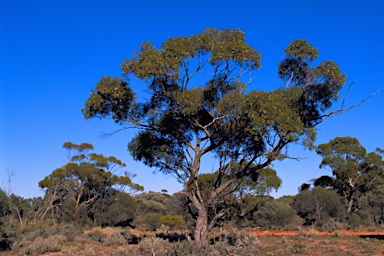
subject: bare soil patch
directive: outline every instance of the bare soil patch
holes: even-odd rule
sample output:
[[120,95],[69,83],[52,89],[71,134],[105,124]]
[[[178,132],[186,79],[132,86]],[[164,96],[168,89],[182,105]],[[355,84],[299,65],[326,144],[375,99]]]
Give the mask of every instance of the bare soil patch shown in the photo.
[[[332,232],[322,232],[311,229],[310,230],[290,231],[271,230],[245,229],[239,232],[246,233],[256,236],[261,246],[255,252],[253,248],[246,254],[240,255],[263,255],[272,256],[295,255],[308,255],[321,256],[325,255],[344,256],[353,256],[368,255],[373,256],[384,255],[384,230],[371,231],[365,230],[343,230]],[[49,256],[80,255],[141,255],[136,252],[137,245],[130,245],[126,244],[118,246],[109,246],[96,240],[79,241],[68,243],[62,245],[59,252],[46,253],[42,255]],[[107,229],[102,231],[110,234],[113,230]],[[4,255],[15,255],[11,252],[4,252]],[[152,232],[147,234],[141,233],[141,235],[154,235]]]

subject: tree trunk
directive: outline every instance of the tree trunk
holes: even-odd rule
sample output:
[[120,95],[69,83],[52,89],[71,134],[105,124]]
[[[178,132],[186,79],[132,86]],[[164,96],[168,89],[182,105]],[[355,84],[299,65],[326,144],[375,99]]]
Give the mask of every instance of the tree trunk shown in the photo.
[[208,211],[205,204],[204,200],[200,196],[199,192],[194,189],[191,189],[187,194],[187,196],[197,210],[197,214],[198,214],[196,222],[196,225],[194,233],[194,237],[195,241],[198,246],[207,246],[208,244],[208,234],[210,230],[210,225],[208,225]]
[[351,213],[353,204],[353,198],[352,198],[348,201],[348,205],[347,212],[350,213]]
[[208,218],[206,209],[198,208],[198,217],[196,221],[196,225],[194,235],[196,244],[200,246],[207,246],[208,244],[208,232],[209,234],[208,225]]

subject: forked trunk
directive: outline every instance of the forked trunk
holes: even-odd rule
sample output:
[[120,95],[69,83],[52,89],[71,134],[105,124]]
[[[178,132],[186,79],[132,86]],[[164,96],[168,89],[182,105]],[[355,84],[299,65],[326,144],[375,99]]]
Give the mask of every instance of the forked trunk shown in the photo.
[[204,246],[208,245],[208,234],[210,230],[210,226],[208,223],[208,211],[206,207],[205,203],[200,196],[198,192],[197,192],[193,189],[191,189],[187,195],[190,200],[196,209],[198,214],[194,234],[195,241],[198,246]]

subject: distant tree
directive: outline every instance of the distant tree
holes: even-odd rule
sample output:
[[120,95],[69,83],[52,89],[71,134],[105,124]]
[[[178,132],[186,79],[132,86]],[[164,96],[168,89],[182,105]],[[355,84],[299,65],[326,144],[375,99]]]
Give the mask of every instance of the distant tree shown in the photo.
[[20,227],[24,228],[29,224],[36,224],[37,220],[41,218],[42,214],[43,200],[41,197],[27,198],[27,199],[20,196],[14,195],[16,194],[11,194],[8,200],[9,204],[9,208],[11,220],[11,225],[15,218],[19,223]]
[[[287,145],[301,141],[308,146],[312,145],[316,133],[314,127],[334,112],[326,112],[337,98],[341,89],[345,82],[345,75],[340,73],[338,65],[331,61],[320,62],[318,66],[312,68],[311,63],[318,55],[318,50],[302,39],[292,42],[285,50],[286,57],[278,66],[278,76],[285,81],[282,87],[272,91],[246,90],[247,81],[244,76],[261,67],[261,56],[259,52],[246,43],[244,33],[238,29],[230,30],[206,29],[203,33],[189,36],[170,38],[162,44],[162,49],[158,49],[150,42],[143,43],[139,51],[131,59],[127,59],[120,65],[126,78],[102,77],[89,97],[83,110],[85,118],[100,117],[110,119],[121,125],[121,130],[134,127],[139,128],[139,132],[129,144],[128,148],[134,158],[149,166],[175,177],[186,186],[185,194],[197,210],[197,218],[194,236],[198,245],[206,245],[208,241],[208,233],[219,219],[225,216],[226,209],[217,210],[214,218],[208,219],[208,212],[217,202],[221,193],[241,179],[252,176],[260,170],[269,166],[275,161],[287,158]],[[207,199],[203,198],[198,180],[204,158],[209,153],[218,159],[219,171],[211,193]],[[145,91],[149,94],[139,98],[128,84],[132,76],[146,83]],[[233,162],[239,163],[236,168],[226,168]]]
[[[235,182],[225,190],[222,191],[220,195],[218,195],[215,203],[208,210],[208,219],[210,220],[216,217],[216,211],[226,212],[226,214],[222,220],[225,221],[235,220],[244,217],[249,211],[253,210],[260,198],[269,194],[273,189],[277,190],[281,185],[281,180],[277,175],[276,171],[270,168],[264,168],[253,173],[251,177],[244,177]],[[218,179],[217,176],[221,174],[218,170],[217,172],[200,174],[197,179],[198,180],[201,196],[204,200],[208,200],[212,192],[215,188]],[[192,210],[191,214],[194,218],[198,216],[197,211],[191,204],[189,209]],[[228,166],[228,168],[237,168],[237,164],[233,163]],[[227,177],[223,177],[221,182],[226,182]]]
[[107,197],[102,198],[98,200],[93,204],[91,209],[94,222],[94,224],[102,226],[130,226],[137,214],[138,209],[138,205],[135,199],[127,193],[123,192],[116,191],[115,193]]
[[302,183],[299,188],[299,190],[298,188],[299,192],[309,190],[311,188],[311,184],[306,183]]
[[384,187],[379,187],[379,188],[369,192],[362,196],[359,202],[359,206],[361,211],[367,212],[372,217],[371,221],[378,224],[383,224],[384,222]]
[[256,196],[269,195],[273,189],[276,191],[281,187],[282,181],[277,175],[276,171],[270,168],[264,168],[255,172],[250,176],[244,177],[238,181],[234,182],[233,186],[235,191],[239,196],[241,200],[244,195],[248,195],[250,194]]
[[306,190],[302,191],[296,196],[291,204],[292,208],[296,210],[299,216],[305,220],[305,224],[312,224],[317,221],[326,220],[330,218],[341,220],[344,216],[345,211],[337,193],[335,191],[327,190],[321,187],[315,187],[310,190]]
[[313,184],[315,186],[320,186],[325,188],[329,187],[333,187],[334,183],[334,179],[332,177],[325,175],[322,176],[318,178],[314,179]]
[[167,205],[169,201],[174,200],[166,194],[159,193],[159,192],[150,191],[134,195],[138,205],[138,210],[137,217],[133,223],[133,225],[137,226],[140,228],[150,230],[156,230],[160,225],[159,221],[160,217],[167,214]]
[[381,156],[374,152],[366,154],[366,149],[362,146],[356,138],[346,137],[338,137],[327,143],[319,145],[317,151],[323,158],[320,167],[329,167],[335,177],[332,179],[329,177],[320,177],[316,182],[320,184],[319,179],[326,185],[331,185],[343,198],[348,214],[357,207],[357,203],[360,196],[384,184],[384,162]]
[[167,194],[151,191],[147,192],[145,192],[135,195],[136,200],[141,201],[141,200],[146,201],[151,200],[149,201],[154,201],[158,202],[162,204],[165,204],[166,200],[167,202],[169,198],[165,195]]
[[2,217],[8,214],[10,209],[9,208],[10,204],[9,199],[6,193],[1,189],[0,190],[0,217]]
[[119,185],[129,186],[133,188],[143,190],[141,186],[133,183],[129,177],[125,176],[120,176],[113,173],[115,169],[120,168],[126,165],[118,159],[112,156],[108,157],[95,153],[88,153],[93,149],[93,145],[87,143],[83,143],[78,145],[70,142],[66,142],[63,147],[68,150],[69,163],[55,170],[48,176],[39,182],[39,186],[46,190],[46,197],[50,198],[50,205],[47,209],[57,212],[61,206],[66,206],[65,210],[73,209],[72,214],[72,219],[77,220],[80,210],[89,206],[98,199],[107,197],[114,192],[114,186]]
[[255,224],[258,226],[270,229],[277,228],[283,228],[289,225],[293,225],[298,224],[296,211],[288,205],[274,200],[268,200],[261,203],[258,207],[257,211],[255,211],[254,215]]
[[290,195],[285,195],[281,197],[280,197],[274,200],[278,201],[276,202],[281,202],[286,204],[289,205],[292,203],[295,197],[296,196]]

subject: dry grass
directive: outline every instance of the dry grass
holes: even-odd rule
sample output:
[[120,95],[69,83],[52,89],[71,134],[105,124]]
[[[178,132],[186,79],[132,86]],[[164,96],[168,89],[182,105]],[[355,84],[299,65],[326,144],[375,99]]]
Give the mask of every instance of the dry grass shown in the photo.
[[[384,240],[373,238],[364,238],[346,233],[340,232],[334,235],[321,233],[315,230],[310,230],[307,232],[302,231],[297,234],[287,232],[275,235],[273,231],[265,231],[257,236],[248,230],[235,233],[231,232],[226,235],[238,235],[241,239],[235,245],[231,245],[221,242],[211,246],[210,252],[216,251],[220,252],[224,250],[232,255],[269,255],[273,256],[294,255],[333,255],[342,256],[347,255],[351,256],[356,255],[384,255]],[[183,247],[196,248],[186,243],[177,245],[151,238],[151,234],[145,233],[147,237],[141,245],[128,245],[121,236],[122,229],[115,228],[94,228],[86,231],[80,236],[71,241],[60,240],[60,246],[46,249],[44,248],[34,251],[30,251],[29,254],[36,255],[40,252],[50,256],[81,255],[87,256],[94,255],[116,255],[116,256],[153,254],[151,253],[156,251],[156,256],[161,255],[175,255],[175,249],[185,250]],[[15,254],[15,251],[2,254],[4,255],[17,255],[17,253],[24,255],[29,253],[21,249]],[[37,239],[33,247],[40,248],[36,243],[40,241]],[[158,242],[155,247],[153,241]],[[101,235],[103,239],[98,239]],[[149,241],[149,245],[144,245]]]

